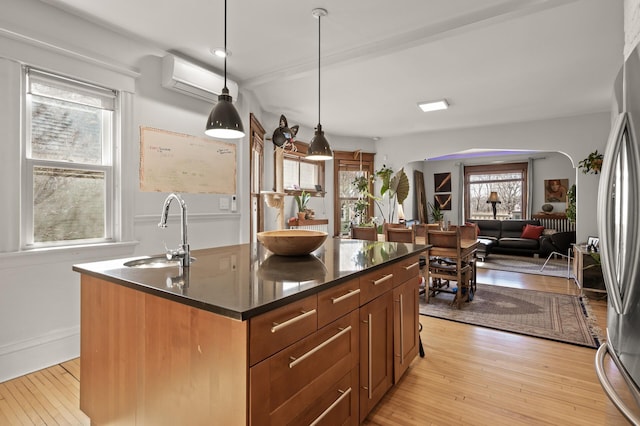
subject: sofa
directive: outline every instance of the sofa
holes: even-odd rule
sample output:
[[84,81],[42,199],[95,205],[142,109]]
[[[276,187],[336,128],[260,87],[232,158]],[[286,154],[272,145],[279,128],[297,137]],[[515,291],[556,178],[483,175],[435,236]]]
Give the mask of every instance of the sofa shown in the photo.
[[[470,220],[469,222],[475,224],[478,228],[478,237],[483,247],[485,257],[491,253],[499,253],[513,255],[520,255],[531,256],[540,253],[542,241],[546,238],[543,233],[544,228],[541,227],[539,220]],[[527,229],[527,233],[523,235],[526,225],[531,225]]]

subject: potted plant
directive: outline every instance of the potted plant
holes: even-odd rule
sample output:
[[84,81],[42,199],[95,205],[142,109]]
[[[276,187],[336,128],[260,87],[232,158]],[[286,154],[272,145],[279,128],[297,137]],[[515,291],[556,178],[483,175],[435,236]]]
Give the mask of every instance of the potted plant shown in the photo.
[[301,220],[306,218],[306,214],[307,204],[310,199],[311,195],[307,192],[303,190],[300,195],[295,195],[294,198],[296,202],[298,209],[298,219]]
[[385,219],[385,222],[387,218],[389,223],[393,223],[395,218],[395,214],[398,205],[402,205],[408,196],[410,187],[408,178],[403,168],[394,174],[393,170],[383,165],[382,169],[375,172],[375,176],[382,180],[382,185],[380,191],[381,198],[388,194],[388,214]]
[[438,223],[440,225],[440,229],[444,229],[444,214],[440,209],[440,207],[436,204],[427,202],[428,207],[431,212],[430,214],[432,219],[434,223]]
[[567,207],[565,213],[568,219],[571,223],[575,223],[576,219],[576,186],[574,183],[570,188],[567,193]]
[[588,157],[583,160],[579,162],[579,167],[584,174],[598,174],[601,170],[602,165],[603,161],[603,154],[595,150],[594,152],[590,153]]

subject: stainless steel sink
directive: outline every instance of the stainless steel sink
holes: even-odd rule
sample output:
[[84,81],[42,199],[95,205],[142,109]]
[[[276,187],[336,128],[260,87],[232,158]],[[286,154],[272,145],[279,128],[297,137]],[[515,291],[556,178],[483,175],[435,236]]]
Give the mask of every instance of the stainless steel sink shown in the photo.
[[[176,259],[170,260],[165,257],[167,256],[155,256],[153,257],[149,257],[137,259],[125,262],[124,266],[128,267],[141,268],[155,268],[176,267],[180,266],[180,260]],[[191,262],[194,262],[196,259],[191,256]]]

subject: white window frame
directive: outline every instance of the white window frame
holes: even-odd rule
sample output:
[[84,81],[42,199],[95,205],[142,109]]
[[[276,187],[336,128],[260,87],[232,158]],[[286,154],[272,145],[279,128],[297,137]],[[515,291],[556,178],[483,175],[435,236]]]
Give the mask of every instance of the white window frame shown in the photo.
[[[22,148],[23,156],[22,178],[23,178],[21,206],[23,220],[21,238],[21,245],[23,249],[80,245],[110,242],[114,241],[114,168],[115,162],[114,155],[117,136],[117,123],[120,112],[118,94],[115,90],[99,87],[92,84],[60,75],[39,70],[25,65],[22,74],[23,81],[22,102],[24,109]],[[34,159],[31,152],[31,130],[32,104],[29,93],[29,78],[30,74],[41,80],[48,80],[54,83],[62,81],[71,88],[80,91],[99,91],[103,95],[112,92],[114,102],[111,119],[102,130],[102,155],[101,164],[85,164],[62,161]],[[105,204],[103,208],[104,228],[104,237],[100,238],[46,242],[34,242],[34,216],[35,212],[33,196],[34,186],[33,175],[36,167],[46,167],[96,171],[104,173]]]

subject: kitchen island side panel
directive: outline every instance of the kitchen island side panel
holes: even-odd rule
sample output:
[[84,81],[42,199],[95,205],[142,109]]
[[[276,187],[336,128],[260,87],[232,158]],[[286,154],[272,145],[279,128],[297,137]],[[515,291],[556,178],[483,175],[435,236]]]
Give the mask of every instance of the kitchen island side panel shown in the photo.
[[247,327],[246,323],[102,280],[83,275],[82,279],[81,386],[81,408],[95,423],[172,425],[177,424],[208,424],[214,418],[222,424],[247,424]]

